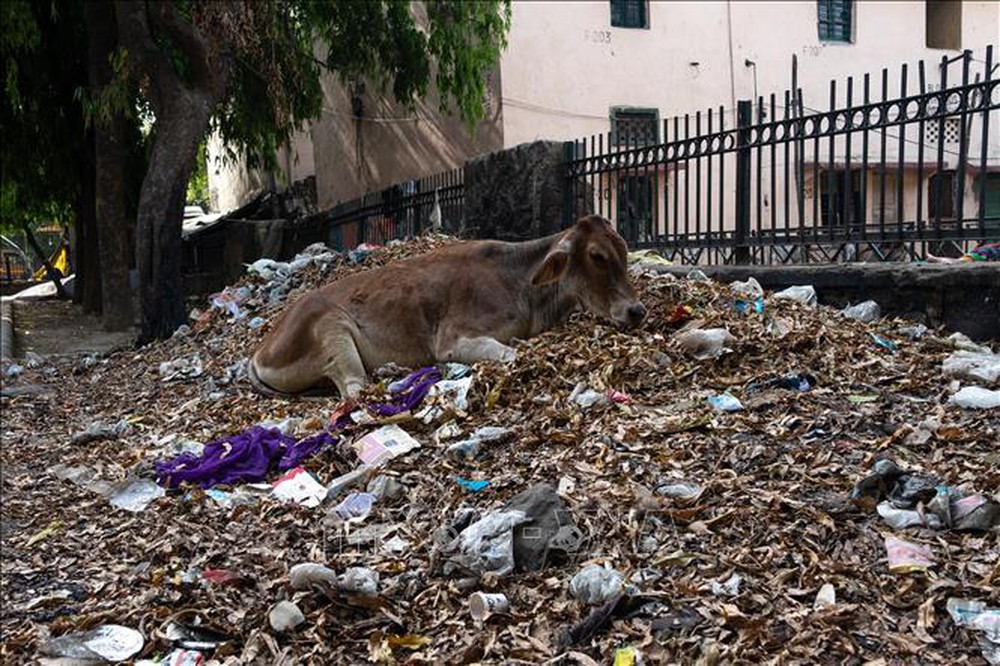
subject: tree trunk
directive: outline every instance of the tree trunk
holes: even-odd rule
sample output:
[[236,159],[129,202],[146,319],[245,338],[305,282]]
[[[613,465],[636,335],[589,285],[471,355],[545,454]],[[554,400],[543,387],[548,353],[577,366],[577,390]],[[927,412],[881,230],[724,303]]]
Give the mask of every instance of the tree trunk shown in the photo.
[[[133,324],[131,294],[128,283],[127,223],[125,217],[125,172],[124,119],[116,115],[106,123],[96,118],[94,123],[95,181],[95,206],[96,228],[101,268],[102,316],[104,328],[109,331],[127,329]],[[96,96],[114,77],[109,58],[116,46],[117,38],[114,9],[109,0],[95,0],[84,4],[88,41],[88,75],[91,92]]]
[[23,221],[22,228],[29,245],[41,261],[46,271],[47,276],[54,284],[59,298],[66,298],[67,296],[65,289],[62,285],[59,272],[52,266],[49,260],[35,238],[28,224]]
[[[120,41],[147,75],[147,91],[156,119],[155,137],[148,169],[142,185],[137,214],[136,245],[136,266],[139,278],[140,326],[138,340],[140,344],[171,335],[186,319],[181,269],[181,235],[187,183],[193,167],[199,143],[207,131],[210,118],[215,106],[224,95],[227,69],[224,63],[213,62],[208,42],[195,26],[179,15],[172,2],[152,2],[147,4],[118,0],[115,6]],[[159,36],[167,38],[187,56],[190,71],[187,79],[181,79],[164,51],[152,38],[149,21],[155,21]],[[225,5],[227,11],[236,13],[238,5]]]
[[187,186],[200,139],[208,127],[210,107],[205,100],[195,101],[195,95],[184,95],[189,99],[171,105],[171,117],[157,116],[157,131],[149,167],[143,183],[138,210],[138,226],[136,232],[136,260],[140,289],[140,343],[169,336],[187,320],[181,271],[182,225]]
[[[74,285],[74,302],[80,304],[85,312],[101,313],[101,300],[100,261],[97,240],[95,214],[95,181],[90,178],[81,178],[81,192],[74,208],[75,242],[74,252],[75,256],[76,275]],[[93,173],[94,169],[92,132],[87,130],[87,137],[84,142],[86,149],[79,159],[79,167],[82,173]]]

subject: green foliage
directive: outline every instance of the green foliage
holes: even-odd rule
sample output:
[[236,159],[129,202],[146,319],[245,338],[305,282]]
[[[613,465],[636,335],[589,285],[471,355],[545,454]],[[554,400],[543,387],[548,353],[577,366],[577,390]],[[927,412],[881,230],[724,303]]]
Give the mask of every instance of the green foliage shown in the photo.
[[200,205],[203,209],[207,211],[210,205],[210,197],[208,181],[207,160],[207,141],[203,140],[199,146],[196,158],[196,162],[187,186],[187,192],[186,199],[188,205]]
[[0,6],[0,56],[5,64],[5,99],[0,108],[0,134],[4,142],[1,161],[3,178],[0,187],[0,225],[5,229],[17,229],[23,221],[33,224],[69,219],[71,206],[79,197],[82,178],[92,177],[92,172],[81,167],[81,156],[86,156],[87,142],[79,103],[74,98],[74,91],[86,78],[85,58],[86,46],[81,3],[57,4],[48,0],[5,0]]
[[363,2],[288,0],[252,5],[244,25],[253,27],[238,39],[227,98],[212,122],[226,144],[229,158],[244,155],[251,167],[273,168],[277,148],[285,142],[296,127],[321,115],[323,98],[320,78],[323,68],[335,72],[345,85],[367,80],[383,90],[391,90],[396,99],[412,108],[418,98],[426,95],[433,77],[441,94],[442,111],[453,101],[470,128],[484,116],[485,72],[497,64],[510,24],[510,0],[427,0],[425,17],[409,0],[370,0]]

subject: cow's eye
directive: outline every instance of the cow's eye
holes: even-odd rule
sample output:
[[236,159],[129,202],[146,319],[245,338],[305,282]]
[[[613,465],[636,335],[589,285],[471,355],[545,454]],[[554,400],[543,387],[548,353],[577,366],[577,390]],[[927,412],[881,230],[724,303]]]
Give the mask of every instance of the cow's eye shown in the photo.
[[596,252],[589,254],[593,262],[599,265],[602,265],[606,263],[606,258],[601,254]]

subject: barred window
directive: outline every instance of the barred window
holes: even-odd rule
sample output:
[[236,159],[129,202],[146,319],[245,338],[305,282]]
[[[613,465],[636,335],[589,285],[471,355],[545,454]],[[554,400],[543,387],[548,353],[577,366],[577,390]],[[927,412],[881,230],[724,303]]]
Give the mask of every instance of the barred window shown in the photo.
[[647,4],[646,0],[610,0],[611,18],[611,27],[632,28],[648,28],[647,9]]
[[658,112],[654,109],[614,108],[611,114],[611,144],[619,146],[638,146],[655,144],[659,142],[658,123]]
[[853,0],[817,0],[818,16],[818,28],[820,41],[829,42],[843,42],[848,43],[852,42],[853,24]]

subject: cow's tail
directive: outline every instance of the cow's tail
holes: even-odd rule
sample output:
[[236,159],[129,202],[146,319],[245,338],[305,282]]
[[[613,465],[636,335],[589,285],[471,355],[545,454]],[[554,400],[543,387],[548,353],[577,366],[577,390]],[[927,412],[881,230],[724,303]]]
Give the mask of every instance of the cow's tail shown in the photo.
[[324,398],[337,395],[336,389],[332,387],[318,387],[295,393],[282,392],[268,385],[260,378],[257,370],[254,356],[249,359],[247,366],[247,375],[250,382],[254,389],[258,392],[269,397],[282,398]]

